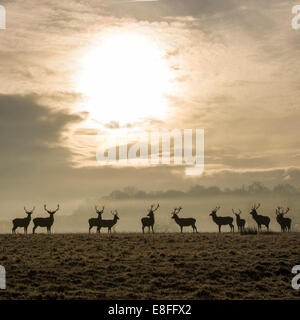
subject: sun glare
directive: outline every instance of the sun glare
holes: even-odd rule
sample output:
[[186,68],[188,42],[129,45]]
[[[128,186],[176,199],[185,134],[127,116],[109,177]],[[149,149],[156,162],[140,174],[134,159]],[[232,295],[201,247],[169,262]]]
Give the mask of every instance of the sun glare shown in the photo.
[[95,47],[91,49],[83,59],[77,85],[77,90],[86,96],[85,108],[95,120],[102,122],[117,121],[123,124],[140,120],[150,117],[161,119],[163,118],[167,108],[167,100],[166,96],[170,93],[171,87],[172,73],[165,58],[165,52],[158,47],[156,43],[144,35],[128,33],[116,33],[103,38]]

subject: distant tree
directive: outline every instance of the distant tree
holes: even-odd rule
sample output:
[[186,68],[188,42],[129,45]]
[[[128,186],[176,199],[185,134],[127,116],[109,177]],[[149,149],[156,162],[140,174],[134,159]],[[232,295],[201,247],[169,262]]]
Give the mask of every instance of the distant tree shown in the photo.
[[153,191],[147,192],[137,189],[133,187],[127,187],[122,190],[116,190],[111,192],[108,196],[104,197],[104,199],[118,200],[135,199],[168,199],[172,198],[193,197],[227,195],[241,196],[252,195],[280,194],[285,195],[296,195],[300,193],[295,187],[289,184],[280,184],[276,186],[272,189],[270,189],[260,182],[256,181],[248,186],[243,185],[239,188],[234,189],[226,188],[222,190],[217,186],[206,187],[201,185],[195,185],[189,188],[189,190],[185,192],[184,191],[171,189],[166,191]]
[[136,188],[135,187],[127,186],[129,187],[125,187],[123,190],[124,194],[126,194],[128,198],[132,198],[136,196],[138,192]]
[[248,186],[248,193],[251,194],[265,194],[270,192],[270,190],[260,182],[253,182],[252,184]]
[[187,195],[192,196],[201,196],[214,195],[218,195],[223,193],[220,189],[220,188],[216,186],[206,187],[199,185],[195,185],[188,190]]
[[137,191],[134,195],[135,198],[139,199],[143,199],[147,198],[147,193],[143,191],[139,190],[140,191]]
[[235,190],[232,190],[231,194],[234,195],[240,196],[245,195],[249,194],[248,193],[248,191],[246,187],[244,186],[246,185],[242,185],[242,187],[234,189]]
[[107,196],[103,198],[108,199],[116,200],[121,199],[119,200],[123,199],[126,199],[127,197],[127,195],[123,192],[119,190],[114,190],[116,191],[113,191]]
[[207,188],[206,193],[209,195],[218,195],[223,193],[220,189],[220,188],[216,186],[212,186],[212,187]]
[[287,195],[297,195],[299,193],[297,189],[293,186],[289,184],[279,184],[273,188],[273,192],[278,194]]
[[189,189],[187,193],[191,196],[197,196],[201,195],[205,193],[206,189],[204,186],[198,185],[194,185],[196,186],[193,186]]
[[168,191],[164,192],[163,196],[165,197],[163,198],[172,198],[184,196],[187,195],[183,192],[178,190],[166,190]]

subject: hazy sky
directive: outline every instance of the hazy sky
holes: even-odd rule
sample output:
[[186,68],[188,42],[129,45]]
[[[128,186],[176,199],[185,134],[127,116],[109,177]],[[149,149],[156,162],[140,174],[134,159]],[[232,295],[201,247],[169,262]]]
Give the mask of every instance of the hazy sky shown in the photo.
[[[63,203],[69,214],[85,198],[100,196],[129,185],[145,190],[168,189],[184,189],[194,184],[229,186],[238,186],[259,180],[268,185],[288,182],[300,188],[299,160],[300,82],[300,30],[291,29],[293,1],[173,0],[149,1],[98,0],[72,1],[44,0],[4,1],[0,3],[5,6],[7,14],[7,30],[0,30],[0,171],[0,199],[4,217],[16,212],[20,206],[46,202],[53,206],[58,202]],[[201,177],[185,177],[184,167],[164,166],[136,168],[113,168],[100,166],[96,160],[97,135],[104,130],[116,131],[127,127],[145,130],[158,128],[179,129],[201,128],[205,129],[205,172]]]

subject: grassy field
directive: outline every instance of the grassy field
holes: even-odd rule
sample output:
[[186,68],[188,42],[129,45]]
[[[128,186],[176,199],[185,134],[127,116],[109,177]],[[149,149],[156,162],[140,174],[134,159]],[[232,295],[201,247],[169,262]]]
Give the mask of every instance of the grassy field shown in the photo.
[[7,278],[7,290],[0,290],[0,299],[204,299],[299,299],[300,292],[291,288],[291,267],[300,263],[300,233],[282,234],[278,233],[257,235],[221,234],[210,233],[202,234],[173,234],[113,234],[109,236],[105,234],[54,234],[50,236],[45,234],[27,235],[0,235],[0,264],[6,268]]

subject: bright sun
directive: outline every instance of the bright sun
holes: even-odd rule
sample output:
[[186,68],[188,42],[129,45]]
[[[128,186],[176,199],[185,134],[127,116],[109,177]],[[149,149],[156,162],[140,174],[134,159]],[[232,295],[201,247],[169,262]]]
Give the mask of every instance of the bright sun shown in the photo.
[[168,106],[166,96],[170,93],[172,84],[172,72],[165,58],[165,52],[158,47],[155,42],[143,35],[132,33],[115,33],[103,38],[83,59],[80,74],[78,78],[77,90],[86,96],[86,101],[85,108],[95,120],[102,122],[117,121],[123,124],[140,120],[148,117],[163,118]]

